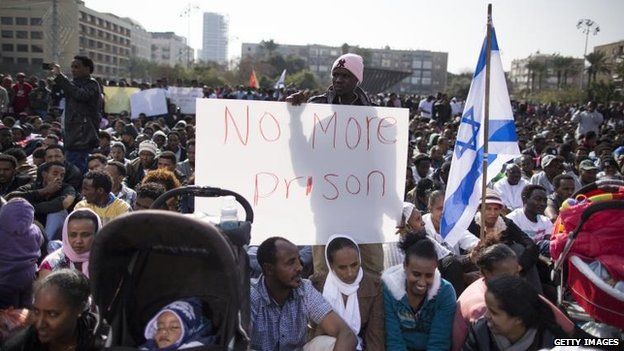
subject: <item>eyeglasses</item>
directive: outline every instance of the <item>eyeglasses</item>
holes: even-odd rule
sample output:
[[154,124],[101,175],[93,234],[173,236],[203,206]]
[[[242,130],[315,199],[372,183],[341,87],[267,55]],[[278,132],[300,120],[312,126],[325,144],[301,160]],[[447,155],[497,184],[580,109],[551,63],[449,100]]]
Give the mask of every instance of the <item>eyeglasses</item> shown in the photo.
[[157,333],[162,333],[166,331],[168,333],[175,333],[177,332],[182,328],[178,325],[172,325],[174,326],[164,327],[157,327],[156,332]]

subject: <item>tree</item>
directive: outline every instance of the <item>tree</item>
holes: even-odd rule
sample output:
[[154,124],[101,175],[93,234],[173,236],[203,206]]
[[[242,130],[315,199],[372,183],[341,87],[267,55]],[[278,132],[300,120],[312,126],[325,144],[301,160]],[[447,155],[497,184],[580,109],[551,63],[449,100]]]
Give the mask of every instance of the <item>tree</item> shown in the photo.
[[308,89],[313,90],[318,88],[318,84],[314,75],[311,71],[307,70],[303,70],[295,74],[288,75],[286,79],[286,85],[292,85],[296,86],[301,89]]
[[341,47],[342,54],[350,53],[349,52],[350,48],[348,44],[346,43],[344,43]]
[[563,79],[562,85],[566,87],[568,79],[568,74],[573,75],[577,73],[582,71],[581,66],[580,68],[573,57],[562,57]]
[[447,86],[446,90],[449,97],[456,97],[460,99],[465,100],[468,94],[473,74],[472,72],[466,72],[456,75],[449,72],[447,75],[448,79]]
[[563,74],[563,72],[567,63],[566,58],[561,56],[558,54],[554,54],[552,59],[552,63],[553,69],[556,72],[557,76],[557,89],[559,90],[561,87],[561,81]]
[[271,39],[267,41],[263,40],[260,43],[260,45],[262,49],[267,51],[269,56],[272,56],[276,49],[278,48],[279,44],[275,43],[273,39]]
[[531,59],[526,66],[529,71],[529,76],[531,81],[530,85],[530,89],[532,93],[535,91],[535,79],[538,78],[538,90],[541,90],[541,83],[543,75],[546,71],[546,67],[544,63],[536,59]]
[[609,74],[610,70],[608,66],[606,61],[607,57],[603,52],[597,51],[598,52],[593,52],[585,56],[585,58],[588,62],[591,65],[586,69],[588,74],[588,83],[596,82],[596,76],[603,73],[605,74]]

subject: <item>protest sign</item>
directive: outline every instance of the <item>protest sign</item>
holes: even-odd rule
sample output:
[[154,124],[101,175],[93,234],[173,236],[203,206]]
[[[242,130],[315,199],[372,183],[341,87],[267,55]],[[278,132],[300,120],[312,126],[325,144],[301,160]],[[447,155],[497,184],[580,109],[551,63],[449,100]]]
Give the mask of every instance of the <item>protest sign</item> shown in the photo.
[[104,89],[105,113],[110,113],[117,114],[123,111],[130,112],[130,96],[139,91],[139,88],[131,87],[115,87],[105,86]]
[[181,87],[168,87],[167,94],[170,99],[172,103],[176,104],[180,109],[182,113],[187,114],[196,114],[196,98],[203,98],[204,94],[202,88]]
[[[407,157],[408,129],[408,109],[317,104],[292,105],[288,103],[213,99],[198,99],[197,104],[197,124],[196,185],[224,188],[238,192],[251,203],[255,215],[252,232],[252,243],[258,244],[270,236],[283,236],[297,244],[324,244],[329,236],[336,233],[352,235],[360,243],[396,241],[395,228],[401,216]],[[196,198],[196,211],[204,212],[216,211],[209,204],[210,199]]]
[[131,118],[135,119],[139,117],[139,114],[143,113],[147,116],[153,116],[165,114],[168,112],[165,93],[163,89],[154,88],[137,92],[131,96]]

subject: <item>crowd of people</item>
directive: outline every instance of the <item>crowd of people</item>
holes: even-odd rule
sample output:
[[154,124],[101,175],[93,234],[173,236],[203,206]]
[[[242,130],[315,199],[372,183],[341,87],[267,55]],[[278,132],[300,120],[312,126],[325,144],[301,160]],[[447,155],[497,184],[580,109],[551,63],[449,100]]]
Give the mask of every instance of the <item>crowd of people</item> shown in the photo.
[[[506,165],[489,185],[484,203],[457,244],[450,247],[440,233],[445,194],[463,101],[443,93],[427,96],[367,93],[358,86],[363,80],[364,63],[359,55],[347,54],[337,59],[332,68],[332,85],[324,92],[298,91],[294,89],[258,90],[241,87],[204,87],[205,97],[370,106],[404,107],[410,110],[408,163],[401,223],[397,227],[397,244],[360,244],[357,237],[332,235],[325,245],[302,248],[281,237],[272,237],[250,250],[252,276],[250,346],[254,350],[532,350],[553,347],[553,339],[584,334],[555,304],[555,284],[550,277],[549,238],[562,203],[577,190],[600,179],[624,179],[624,104],[535,104],[512,102],[521,156]],[[168,88],[166,78],[150,84],[99,81],[92,77],[93,60],[77,55],[71,65],[71,79],[54,64],[47,79],[27,78],[22,74],[0,76],[0,243],[0,350],[97,350],[97,315],[90,304],[89,257],[95,236],[104,225],[128,212],[149,209],[156,198],[170,190],[195,183],[195,116],[183,114],[171,103],[167,115],[130,119],[128,113],[104,114],[102,84]],[[200,300],[183,298],[164,306],[145,327],[145,343],[136,346],[150,351],[186,348],[215,342],[213,321],[204,317]],[[193,197],[169,198],[165,210],[192,214],[194,206]]]

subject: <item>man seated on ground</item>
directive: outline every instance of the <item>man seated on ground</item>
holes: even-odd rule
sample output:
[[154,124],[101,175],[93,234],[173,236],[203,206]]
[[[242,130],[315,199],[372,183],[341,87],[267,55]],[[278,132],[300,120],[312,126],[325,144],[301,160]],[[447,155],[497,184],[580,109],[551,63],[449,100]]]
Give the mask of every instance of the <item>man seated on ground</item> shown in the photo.
[[58,161],[64,163],[65,171],[65,177],[63,182],[68,184],[72,186],[76,191],[79,191],[82,183],[82,173],[78,167],[70,163],[66,160],[65,151],[62,146],[58,145],[50,145],[45,149],[45,153],[44,160],[47,164],[49,162]]
[[0,196],[3,196],[17,189],[22,186],[27,184],[31,181],[30,177],[17,174],[16,170],[17,166],[17,161],[15,157],[8,155],[0,153]]
[[507,215],[506,217],[511,220],[526,234],[537,243],[543,240],[548,240],[549,236],[552,231],[553,223],[547,217],[543,215],[546,205],[547,198],[545,189],[541,186],[532,184],[525,187],[522,193],[523,208],[516,209]]
[[15,175],[17,176],[30,178],[30,181],[35,181],[37,173],[37,166],[28,162],[28,158],[25,152],[21,149],[17,148],[13,148],[2,152],[6,155],[14,156],[18,164],[15,168]]
[[521,193],[525,186],[529,184],[529,182],[523,179],[520,167],[514,163],[508,165],[505,171],[506,177],[495,183],[493,187],[501,196],[501,198],[506,208],[510,211],[520,208],[522,208],[523,204],[522,200]]
[[127,183],[130,188],[134,188],[139,184],[140,184],[146,173],[157,168],[155,158],[159,152],[157,145],[153,141],[147,140],[139,143],[139,156],[126,165],[127,173]]
[[[299,252],[296,246],[284,238],[273,237],[264,241],[258,249],[257,257],[263,273],[251,289],[251,350],[293,350],[301,348],[305,350],[355,350],[357,343],[355,335],[349,326],[333,311],[331,306],[313,286],[309,280],[301,278],[302,265],[299,259]],[[307,343],[308,325],[311,321],[318,326],[326,334],[316,337]]]
[[165,169],[173,173],[182,185],[186,184],[187,178],[179,171],[176,168],[177,163],[175,154],[171,151],[164,151],[158,156],[157,165],[157,169]]
[[545,211],[545,215],[553,222],[555,222],[559,214],[559,211],[563,201],[571,197],[574,192],[575,188],[575,184],[574,177],[568,174],[562,174],[556,176],[553,180],[553,184],[555,188],[555,192],[547,197],[547,206]]
[[41,178],[40,182],[32,183],[22,186],[7,196],[7,200],[13,197],[22,197],[31,203],[35,209],[35,218],[41,223],[45,225],[46,235],[49,240],[55,240],[63,225],[63,223],[68,214],[68,210],[73,204],[77,196],[75,189],[70,185],[63,182],[65,175],[65,163],[59,161],[45,162],[40,166]]
[[162,184],[154,182],[149,182],[141,184],[137,187],[137,195],[136,200],[134,204],[133,210],[137,211],[150,209],[153,202],[160,196],[166,192],[165,188]]
[[137,197],[137,193],[133,190],[126,186],[124,182],[126,175],[126,169],[124,165],[120,162],[116,161],[108,161],[108,164],[106,165],[104,170],[111,176],[112,180],[112,193],[118,198],[124,201],[129,204],[131,208],[134,208],[135,202]]
[[112,187],[112,180],[110,175],[103,171],[90,171],[83,177],[82,194],[84,199],[76,204],[75,209],[84,208],[88,208],[95,212],[101,219],[103,224],[110,222],[114,218],[131,211],[130,206],[124,201],[116,197],[111,193]]
[[177,170],[181,172],[186,178],[186,179],[190,179],[194,174],[195,166],[195,139],[189,139],[186,145],[186,149],[188,158],[186,160],[177,163]]
[[[475,258],[483,277],[477,280],[467,287],[457,300],[457,307],[453,324],[452,339],[452,351],[461,350],[467,337],[470,326],[485,315],[487,310],[485,302],[486,282],[501,276],[518,276],[520,271],[520,267],[514,251],[504,244],[494,244],[483,249],[475,254]],[[560,310],[541,295],[542,300],[550,306],[555,316],[557,322],[560,326],[568,335],[572,336],[575,332],[574,325]]]
[[553,193],[555,189],[554,188],[553,181],[554,177],[558,175],[563,173],[564,169],[563,164],[563,158],[559,156],[550,155],[546,155],[542,157],[541,162],[542,171],[532,176],[530,182],[531,184],[540,185],[546,189],[547,195],[549,195]]
[[99,171],[103,171],[106,165],[108,160],[107,157],[102,154],[93,154],[88,156],[87,161],[87,167],[89,171],[93,171],[97,170]]

